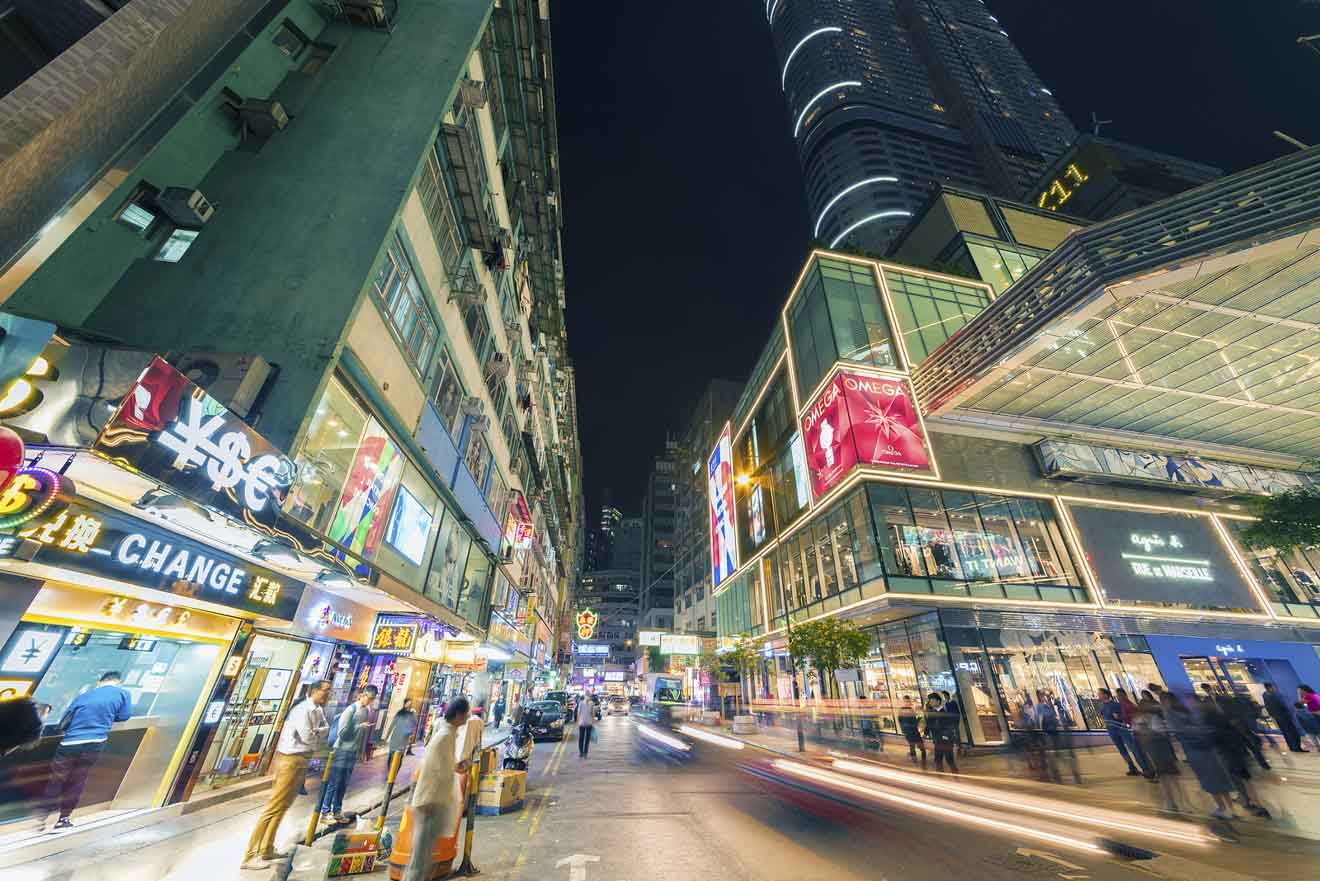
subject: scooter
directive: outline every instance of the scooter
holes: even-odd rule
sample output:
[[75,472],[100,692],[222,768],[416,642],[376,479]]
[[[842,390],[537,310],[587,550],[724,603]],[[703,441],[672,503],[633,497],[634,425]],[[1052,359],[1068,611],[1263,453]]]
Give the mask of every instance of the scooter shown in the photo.
[[530,723],[525,722],[514,726],[511,730],[503,751],[502,768],[506,770],[527,771],[530,763],[530,759],[534,749],[534,740],[532,736]]

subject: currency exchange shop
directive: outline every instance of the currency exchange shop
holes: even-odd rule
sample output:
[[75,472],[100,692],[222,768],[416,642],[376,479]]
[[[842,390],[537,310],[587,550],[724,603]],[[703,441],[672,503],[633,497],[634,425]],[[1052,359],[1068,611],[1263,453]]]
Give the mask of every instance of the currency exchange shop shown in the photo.
[[224,753],[223,763],[258,769],[291,697],[307,642],[279,634],[294,621],[305,586],[317,571],[261,558],[260,536],[236,522],[195,505],[152,482],[84,451],[29,450],[36,462],[7,483],[0,502],[0,697],[29,696],[48,708],[46,733],[32,748],[0,759],[0,836],[8,824],[30,817],[42,803],[52,758],[61,738],[54,728],[76,697],[96,687],[102,675],[114,671],[131,698],[131,718],[115,724],[89,773],[74,816],[75,823],[175,801],[189,793],[198,769],[185,761],[198,746],[210,743],[225,721],[231,696],[240,693],[249,704],[242,722],[248,733]]

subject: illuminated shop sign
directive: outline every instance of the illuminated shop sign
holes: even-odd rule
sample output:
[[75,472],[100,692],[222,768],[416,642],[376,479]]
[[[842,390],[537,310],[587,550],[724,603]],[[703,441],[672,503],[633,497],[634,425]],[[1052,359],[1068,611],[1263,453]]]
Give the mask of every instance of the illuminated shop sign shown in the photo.
[[386,653],[407,656],[412,654],[417,641],[418,625],[415,619],[401,621],[395,616],[378,615],[374,626],[369,649],[369,653]]
[[593,643],[575,643],[574,648],[575,653],[582,655],[607,655],[610,650],[609,644]]
[[732,576],[738,565],[735,523],[734,478],[731,445],[731,426],[726,422],[716,446],[709,457],[707,471],[713,584],[717,587],[726,579]]
[[241,419],[157,356],[146,368],[94,442],[94,449],[129,467],[164,482],[189,497],[242,519],[247,513],[264,522],[273,522],[297,471],[293,463]]
[[414,614],[378,613],[375,618],[368,648],[370,653],[391,654],[438,663],[445,662],[447,653],[454,643],[448,638],[459,633],[456,629],[427,617]]
[[180,596],[187,596],[238,610],[292,621],[304,587],[276,572],[226,554],[175,533],[166,532],[132,516],[81,498],[74,502],[60,502],[14,531],[0,532],[0,557],[21,555],[25,559],[63,569],[105,577]]
[[638,631],[638,644],[644,647],[651,646],[659,646],[664,635],[663,631]]
[[599,616],[593,609],[586,609],[577,614],[576,619],[576,633],[579,639],[587,640],[592,638],[599,623]]
[[660,651],[662,655],[676,654],[681,655],[698,655],[701,651],[700,637],[693,635],[686,635],[664,634],[660,642]]
[[1200,609],[1262,611],[1251,587],[1233,561],[1209,517],[1195,514],[1108,509],[1085,505],[1069,505],[1069,510],[1078,528],[1085,554],[1109,602],[1177,606]]
[[603,681],[608,682],[623,682],[627,681],[627,673],[623,671],[606,671],[603,677]]
[[908,382],[900,377],[878,377],[841,371],[836,373],[811,404],[802,418],[801,426],[812,492],[818,499],[858,465],[875,466],[905,472],[933,473],[934,469],[921,422]]

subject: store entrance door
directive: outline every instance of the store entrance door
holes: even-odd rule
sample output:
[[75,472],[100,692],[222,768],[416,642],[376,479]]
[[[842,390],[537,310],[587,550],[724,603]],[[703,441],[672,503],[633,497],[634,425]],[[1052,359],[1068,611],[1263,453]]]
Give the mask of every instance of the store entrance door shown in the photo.
[[1216,690],[1223,689],[1231,693],[1247,693],[1259,704],[1263,703],[1266,683],[1274,683],[1284,695],[1295,693],[1298,677],[1291,664],[1286,661],[1274,659],[1238,658],[1228,658],[1201,656],[1184,657],[1181,661],[1197,695],[1201,693],[1203,683]]

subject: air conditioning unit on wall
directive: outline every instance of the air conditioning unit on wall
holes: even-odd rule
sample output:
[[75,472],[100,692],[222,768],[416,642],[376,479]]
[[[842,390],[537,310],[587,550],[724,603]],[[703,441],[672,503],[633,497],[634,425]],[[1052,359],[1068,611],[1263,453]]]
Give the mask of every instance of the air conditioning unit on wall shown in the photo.
[[156,203],[176,225],[189,228],[199,227],[207,223],[214,213],[214,207],[199,190],[187,187],[166,187],[156,198]]
[[483,415],[484,411],[484,402],[480,397],[473,395],[467,395],[462,398],[461,405],[461,410],[465,415],[473,417],[479,417]]

